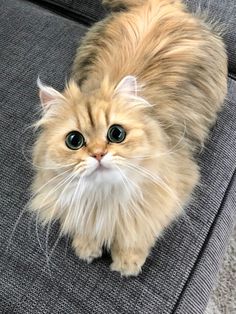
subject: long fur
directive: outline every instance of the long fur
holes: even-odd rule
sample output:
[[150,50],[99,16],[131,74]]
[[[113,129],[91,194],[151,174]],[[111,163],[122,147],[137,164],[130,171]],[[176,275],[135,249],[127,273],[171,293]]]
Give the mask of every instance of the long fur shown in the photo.
[[[60,220],[62,233],[70,235],[73,239],[73,246],[79,257],[88,261],[101,255],[103,244],[111,250],[113,261],[111,268],[125,275],[137,275],[157,237],[182,211],[199,179],[199,171],[194,156],[203,145],[223,103],[227,86],[227,60],[224,43],[218,34],[205,22],[189,14],[183,4],[177,0],[123,0],[103,1],[114,10],[112,14],[91,28],[78,49],[73,66],[71,80],[62,95],[51,88],[39,84],[44,114],[37,125],[41,130],[34,149],[34,162],[37,170],[32,189],[34,193],[31,204],[31,209],[37,212],[45,224],[56,219]],[[69,150],[65,144],[65,136],[72,130],[79,130],[86,138],[86,146],[76,151]],[[112,124],[120,124],[125,128],[127,135],[124,142],[117,144],[108,144],[106,137],[107,131]],[[97,163],[93,157],[96,152],[104,152],[105,156],[101,161],[107,169],[103,172],[96,171]],[[117,7],[123,7],[121,11],[117,12]]]

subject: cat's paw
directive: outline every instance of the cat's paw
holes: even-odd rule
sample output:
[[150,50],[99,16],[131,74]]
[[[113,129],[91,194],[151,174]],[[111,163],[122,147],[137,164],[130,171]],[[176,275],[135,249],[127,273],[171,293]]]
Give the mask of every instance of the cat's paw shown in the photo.
[[126,277],[131,276],[136,276],[141,272],[142,268],[143,265],[146,259],[146,255],[145,255],[141,253],[140,254],[133,252],[120,252],[119,256],[116,253],[114,257],[113,255],[113,262],[110,267],[112,271],[116,271],[120,273],[121,275]]
[[102,256],[102,249],[95,241],[86,239],[79,237],[75,237],[72,243],[72,245],[73,247],[77,256],[81,259],[87,262],[87,263],[91,263],[95,258],[98,258]]

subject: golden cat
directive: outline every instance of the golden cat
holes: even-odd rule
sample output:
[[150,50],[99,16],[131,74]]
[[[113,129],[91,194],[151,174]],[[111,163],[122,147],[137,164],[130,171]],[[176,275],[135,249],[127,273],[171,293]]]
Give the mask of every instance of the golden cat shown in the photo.
[[[199,170],[193,155],[203,145],[221,107],[226,93],[227,59],[224,45],[219,35],[204,22],[188,13],[184,5],[179,0],[135,0],[113,1],[107,0],[103,2],[116,10],[112,14],[92,27],[83,41],[77,52],[70,81],[62,93],[39,83],[41,101],[43,109],[42,117],[36,124],[41,130],[34,148],[33,158],[36,171],[35,179],[32,187],[33,193],[30,209],[37,212],[43,223],[49,223],[53,220],[59,220],[62,234],[70,234],[75,252],[80,258],[90,262],[101,255],[103,245],[111,250],[112,260],[111,269],[117,271],[126,276],[138,274],[158,236],[181,213],[199,179]],[[122,7],[122,11],[117,11],[117,7]]]

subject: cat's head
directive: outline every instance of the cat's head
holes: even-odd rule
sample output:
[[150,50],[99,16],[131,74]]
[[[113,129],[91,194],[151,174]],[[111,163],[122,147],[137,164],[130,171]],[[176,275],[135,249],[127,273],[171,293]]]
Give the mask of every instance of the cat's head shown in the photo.
[[161,129],[157,121],[153,116],[153,107],[139,95],[137,80],[132,76],[125,76],[117,86],[113,86],[105,79],[102,83],[100,89],[88,94],[82,93],[76,83],[71,81],[62,94],[55,90],[38,82],[43,115],[37,125],[41,127],[41,132],[34,151],[34,160],[40,172],[53,170],[57,173],[68,171],[78,177],[82,177],[86,180],[98,185],[123,183],[127,180],[137,178],[138,181],[142,176],[139,166],[146,167],[155,154],[162,151],[164,147]]

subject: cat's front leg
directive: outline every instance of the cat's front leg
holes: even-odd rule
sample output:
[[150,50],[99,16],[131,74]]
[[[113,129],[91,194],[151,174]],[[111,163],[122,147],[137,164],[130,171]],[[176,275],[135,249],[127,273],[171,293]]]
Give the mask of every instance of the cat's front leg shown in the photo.
[[76,254],[80,259],[84,260],[88,263],[90,263],[96,258],[100,257],[102,254],[102,246],[96,240],[84,235],[83,236],[78,234],[74,236],[72,243],[72,245],[74,249]]
[[144,228],[144,224],[140,222],[140,224],[135,224],[129,223],[129,229],[124,232],[117,232],[111,247],[111,253],[113,261],[111,265],[111,270],[115,271],[120,272],[122,276],[137,276],[141,271],[142,267],[146,260],[149,254],[150,250],[154,244],[156,238],[149,228]]
[[112,258],[113,261],[110,267],[112,271],[115,271],[120,272],[121,275],[126,277],[131,276],[137,276],[141,271],[142,267],[145,262],[149,252],[149,250],[137,248],[130,248],[125,249],[120,248],[118,244],[116,243],[112,246],[111,250]]

